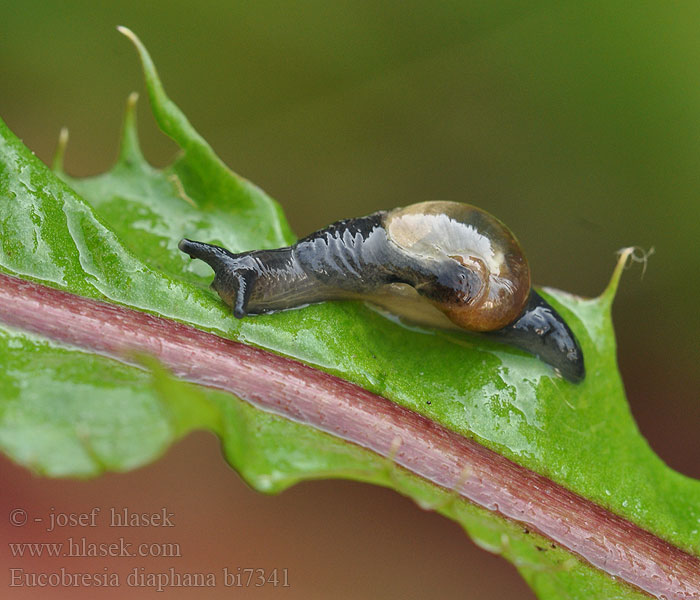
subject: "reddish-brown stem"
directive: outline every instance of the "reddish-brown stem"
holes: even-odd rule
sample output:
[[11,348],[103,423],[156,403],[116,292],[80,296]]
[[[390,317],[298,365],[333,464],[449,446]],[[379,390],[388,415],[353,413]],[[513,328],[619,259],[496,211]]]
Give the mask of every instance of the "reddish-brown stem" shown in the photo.
[[700,598],[700,561],[649,532],[488,449],[386,399],[350,383],[290,359],[207,333],[192,327],[116,305],[91,300],[0,273],[0,322],[125,361],[135,351],[153,355],[180,378],[225,390],[261,408],[307,424],[391,458],[402,467],[442,487],[455,490],[467,500],[533,529],[605,572],[659,598]]

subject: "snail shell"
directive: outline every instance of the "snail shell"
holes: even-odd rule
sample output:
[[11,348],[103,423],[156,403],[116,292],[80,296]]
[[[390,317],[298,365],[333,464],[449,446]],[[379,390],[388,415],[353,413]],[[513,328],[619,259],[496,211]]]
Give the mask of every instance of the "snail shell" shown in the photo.
[[288,309],[311,303],[339,299],[360,299],[370,301],[413,321],[436,326],[458,328],[489,336],[537,355],[570,381],[580,381],[584,376],[583,355],[575,337],[560,315],[531,287],[529,266],[517,240],[507,227],[497,219],[479,208],[465,204],[439,201],[422,203],[337,222],[302,239],[292,246],[271,250],[258,250],[234,254],[220,247],[184,239],[178,245],[182,251],[209,264],[216,274],[212,285],[238,318]]
[[530,292],[530,273],[527,261],[517,241],[509,229],[493,216],[470,205],[451,202],[424,202],[388,212],[384,220],[388,240],[417,261],[433,263],[432,268],[441,273],[455,273],[457,277],[463,276],[470,285],[454,287],[454,292],[431,302],[456,325],[470,331],[490,331],[499,329],[512,322],[522,312]]

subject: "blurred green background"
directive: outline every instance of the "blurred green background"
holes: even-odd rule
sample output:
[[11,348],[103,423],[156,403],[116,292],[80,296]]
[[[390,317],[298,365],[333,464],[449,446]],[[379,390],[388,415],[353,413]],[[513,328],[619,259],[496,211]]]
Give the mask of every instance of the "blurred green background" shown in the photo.
[[[201,2],[124,0],[117,2],[0,0],[0,117],[45,161],[50,161],[61,125],[71,130],[65,166],[70,175],[91,175],[109,168],[115,157],[126,94],[143,88],[136,52],[114,28],[120,23],[133,29],[149,48],[169,93],[222,158],[281,202],[295,231],[302,235],[337,219],[430,199],[458,200],[482,206],[510,225],[525,247],[536,282],[584,295],[597,295],[608,281],[618,248],[629,245],[655,249],[643,278],[639,264],[625,276],[615,307],[620,363],[633,412],[650,443],[667,463],[684,473],[700,478],[699,405],[700,267],[697,232],[700,209],[700,4],[696,2],[563,2],[374,0]],[[387,492],[355,484],[309,483],[276,499],[257,499],[221,464],[213,441],[204,435],[185,440],[174,452],[189,456],[185,466],[170,453],[164,461],[138,473],[89,483],[39,481],[3,462],[3,484],[29,502],[61,502],[97,502],[113,482],[133,501],[173,502],[170,476],[179,482],[180,498],[189,498],[186,467],[226,481],[210,488],[204,476],[199,504],[186,499],[188,519],[205,505],[235,529],[245,520],[249,538],[235,538],[235,547],[259,545],[258,561],[296,561],[297,597],[362,597],[356,577],[366,577],[368,593],[388,597],[423,597],[428,589],[436,595],[487,598],[529,594],[510,568],[472,547],[457,528]],[[139,119],[145,153],[156,166],[169,163],[175,146],[158,132],[143,99]],[[329,528],[340,527],[327,551],[305,558],[292,540],[272,551],[269,540],[298,519],[301,545],[317,548]],[[201,540],[222,535],[221,523],[192,528]],[[356,507],[386,516],[393,526],[379,534],[376,520]],[[363,534],[384,536],[374,548],[360,542]],[[336,567],[325,564],[329,552],[336,556]],[[254,527],[247,519],[253,512],[260,519]]]

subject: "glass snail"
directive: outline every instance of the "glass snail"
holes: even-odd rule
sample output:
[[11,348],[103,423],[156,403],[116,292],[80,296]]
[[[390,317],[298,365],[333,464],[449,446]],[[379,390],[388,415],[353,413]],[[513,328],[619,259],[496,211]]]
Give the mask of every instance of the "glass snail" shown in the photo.
[[233,253],[221,247],[186,239],[180,241],[179,248],[191,257],[205,261],[215,272],[212,287],[238,318],[278,311],[327,300],[358,299],[369,301],[411,321],[432,326],[468,330],[525,350],[552,366],[560,375],[575,383],[586,376],[582,351],[572,331],[557,311],[531,287],[529,266],[518,242],[509,229],[495,217],[474,206],[457,202],[432,201],[339,221],[311,234],[289,247]]

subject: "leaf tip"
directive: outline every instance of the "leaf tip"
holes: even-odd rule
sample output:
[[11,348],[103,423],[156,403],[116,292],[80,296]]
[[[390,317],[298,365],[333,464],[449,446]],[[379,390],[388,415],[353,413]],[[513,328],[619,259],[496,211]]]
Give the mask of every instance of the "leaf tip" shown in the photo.
[[600,301],[611,306],[616,295],[621,277],[624,270],[632,263],[642,263],[642,278],[645,273],[649,257],[655,252],[653,247],[646,251],[641,248],[636,246],[621,248],[618,252],[618,260],[608,284],[602,293],[599,297]]
[[117,30],[131,41],[135,47],[140,57],[148,95],[154,115],[161,129],[184,149],[194,146],[204,149],[208,155],[214,155],[208,145],[194,129],[180,109],[170,100],[165,91],[153,61],[145,46],[134,32],[123,26],[118,26]]
[[146,81],[148,92],[154,107],[158,104],[157,99],[163,100],[167,99],[153,62],[145,46],[134,32],[125,26],[118,26],[117,30],[131,41],[139,54]]
[[129,38],[137,46],[140,42],[135,34],[132,30],[127,27],[120,25],[119,24],[116,28],[118,32]]
[[56,148],[52,162],[52,170],[59,174],[64,174],[64,158],[67,145],[69,138],[69,133],[68,128],[64,126],[60,130]]
[[134,91],[129,94],[127,101],[127,113],[131,113],[134,111],[139,98],[139,92]]
[[[217,170],[239,187],[250,189],[251,184],[233,172],[223,163],[204,139],[194,128],[184,114],[167,95],[158,74],[152,59],[144,45],[135,33],[125,26],[118,26],[117,30],[131,41],[139,54],[146,84],[146,88],[152,111],[161,130],[175,141],[184,152],[196,157],[195,160],[207,162],[211,165],[215,165]],[[292,239],[291,231],[284,237]]]
[[126,163],[145,162],[140,148],[136,120],[136,107],[139,96],[138,92],[132,92],[127,99],[122,130],[121,144],[119,158],[119,163]]

